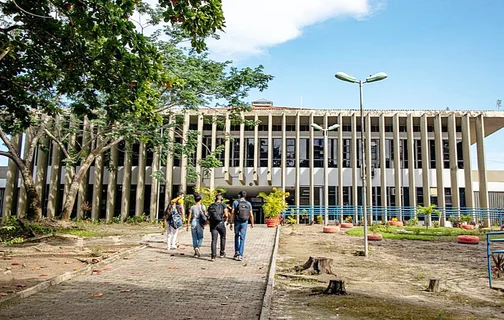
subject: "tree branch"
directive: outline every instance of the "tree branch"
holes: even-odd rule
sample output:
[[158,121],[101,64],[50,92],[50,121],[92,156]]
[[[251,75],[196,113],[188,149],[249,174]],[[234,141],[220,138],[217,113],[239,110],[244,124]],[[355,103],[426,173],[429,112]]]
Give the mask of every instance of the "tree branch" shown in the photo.
[[13,160],[16,164],[20,170],[25,169],[25,165],[23,161],[19,155],[18,152],[10,140],[6,135],[2,128],[0,126],[0,137],[5,144],[9,150],[8,154],[10,154],[9,158]]
[[42,136],[47,125],[47,119],[44,119],[44,120],[31,142],[29,150],[25,160],[27,167],[31,168],[31,164],[33,161],[33,159],[35,151],[38,141]]
[[4,156],[13,160],[14,162],[15,160],[13,156],[12,153],[5,151],[0,151],[0,156]]
[[48,137],[49,136],[56,144],[58,144],[61,150],[64,154],[67,159],[69,159],[71,158],[63,143],[54,136],[49,130],[45,129],[44,130],[44,131]]

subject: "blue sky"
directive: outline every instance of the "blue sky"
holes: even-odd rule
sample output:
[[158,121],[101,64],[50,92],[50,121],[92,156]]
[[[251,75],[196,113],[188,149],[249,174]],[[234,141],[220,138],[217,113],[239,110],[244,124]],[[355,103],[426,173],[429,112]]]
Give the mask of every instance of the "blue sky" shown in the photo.
[[[303,98],[303,106],[311,108],[345,109],[358,107],[358,86],[335,80],[334,73],[342,70],[360,79],[380,71],[386,72],[390,77],[383,81],[366,85],[364,89],[364,107],[370,109],[403,109],[458,110],[496,110],[496,99],[504,99],[504,64],[501,57],[504,53],[504,33],[501,32],[504,1],[493,0],[247,0],[223,0],[227,24],[226,33],[217,41],[208,41],[213,59],[233,59],[238,67],[262,64],[267,72],[275,76],[268,90],[262,93],[252,92],[250,100],[264,97],[273,101],[275,105],[299,107]],[[504,138],[504,129],[486,138],[487,164],[489,169],[504,169],[504,149],[501,142]],[[0,165],[5,165],[6,160],[0,156]]]
[[[288,7],[284,0],[254,1],[264,5],[255,12],[240,13],[239,6],[252,1],[244,0],[224,0],[225,16],[240,16],[240,24],[250,24],[251,28],[260,23],[269,26],[264,30],[258,27],[257,34],[234,32],[234,24],[228,24],[227,34],[222,37],[224,44],[210,43],[210,48],[216,58],[233,58],[238,66],[264,65],[267,72],[276,76],[265,93],[252,93],[251,99],[264,97],[281,106],[299,106],[303,96],[303,107],[330,109],[358,108],[358,86],[335,79],[335,72],[344,71],[359,79],[381,71],[386,72],[390,77],[383,81],[366,85],[364,89],[364,107],[370,109],[407,109],[454,110],[496,110],[496,100],[504,98],[504,65],[502,61],[504,50],[504,35],[501,31],[504,1],[488,0],[420,0],[355,1],[336,0],[290,1],[293,7],[299,5],[311,15],[333,10],[330,14],[312,18],[300,15],[297,9]],[[501,142],[504,137],[504,130],[486,138],[487,164],[489,169],[504,169],[504,149]],[[278,40],[276,44],[270,35],[285,31],[285,24],[290,24],[298,29],[298,33],[287,41]],[[231,47],[225,42],[243,44],[248,36],[253,45],[231,52],[222,50]],[[284,5],[280,22],[275,22],[276,6]],[[226,11],[229,1],[234,1],[233,9]],[[307,5],[318,7],[312,11],[305,9]],[[359,2],[360,7],[350,7]],[[255,17],[250,22],[248,17]]]

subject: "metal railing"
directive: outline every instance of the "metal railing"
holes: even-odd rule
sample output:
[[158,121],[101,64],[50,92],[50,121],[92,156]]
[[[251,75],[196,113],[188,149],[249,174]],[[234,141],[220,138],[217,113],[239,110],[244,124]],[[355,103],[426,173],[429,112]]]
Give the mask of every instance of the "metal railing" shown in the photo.
[[[330,220],[342,222],[348,217],[352,217],[353,223],[358,223],[362,221],[362,206],[289,206],[289,208],[282,213],[284,218],[290,215],[301,221],[309,223],[316,220],[318,216],[324,217],[326,211]],[[465,216],[470,215],[473,221],[485,224],[496,225],[502,226],[503,223],[504,209],[469,208],[465,207],[435,207],[439,210],[440,215],[433,214],[431,219],[436,221],[442,219],[451,220]],[[400,221],[407,221],[413,218],[417,218],[421,221],[425,221],[426,217],[422,214],[417,213],[418,207],[390,207],[367,206],[367,212],[370,223],[383,222],[390,221],[393,217]]]

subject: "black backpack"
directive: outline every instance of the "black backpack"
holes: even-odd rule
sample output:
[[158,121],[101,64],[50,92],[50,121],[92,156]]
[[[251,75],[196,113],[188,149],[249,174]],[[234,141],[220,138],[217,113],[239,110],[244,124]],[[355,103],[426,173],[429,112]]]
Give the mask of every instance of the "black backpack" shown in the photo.
[[237,215],[237,219],[240,221],[244,222],[249,220],[250,216],[250,208],[248,202],[244,200],[239,200],[238,204]]
[[208,213],[209,219],[212,224],[217,224],[223,221],[224,219],[224,208],[222,203],[214,203],[210,205],[208,209]]

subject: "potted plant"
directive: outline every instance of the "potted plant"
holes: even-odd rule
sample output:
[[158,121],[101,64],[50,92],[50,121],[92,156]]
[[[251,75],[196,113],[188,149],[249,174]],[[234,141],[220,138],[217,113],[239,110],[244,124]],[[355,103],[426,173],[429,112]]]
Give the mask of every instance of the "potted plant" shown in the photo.
[[461,226],[463,229],[467,229],[470,230],[475,228],[476,227],[472,224],[473,220],[473,217],[469,214],[467,215],[462,215],[461,214],[460,219],[462,222]]
[[352,216],[348,216],[346,217],[345,218],[345,222],[341,224],[341,228],[352,228],[353,226],[353,220]]
[[285,199],[291,195],[287,192],[285,192],[280,188],[275,188],[275,186],[269,194],[261,192],[257,195],[263,199],[264,203],[262,207],[265,215],[267,227],[276,227],[279,223],[279,218],[281,214],[284,210],[288,208],[288,205]]
[[391,226],[403,226],[403,222],[399,221],[400,220],[396,217],[392,217],[388,224]]

